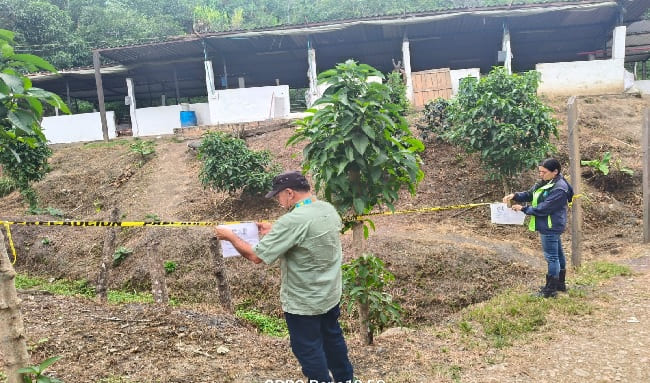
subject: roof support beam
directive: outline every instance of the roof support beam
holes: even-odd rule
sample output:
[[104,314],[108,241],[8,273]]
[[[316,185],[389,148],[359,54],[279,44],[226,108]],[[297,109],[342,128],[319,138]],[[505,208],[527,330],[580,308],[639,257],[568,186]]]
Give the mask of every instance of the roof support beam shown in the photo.
[[406,97],[412,104],[414,95],[413,90],[413,85],[411,73],[410,47],[410,43],[406,34],[402,43],[402,53],[403,59],[404,72],[406,79]]
[[106,115],[106,110],[104,102],[104,97],[102,81],[101,72],[100,68],[101,68],[100,58],[99,51],[95,50],[93,53],[93,64],[95,71],[95,78],[97,91],[98,101],[100,112],[100,116],[102,127],[103,139],[106,143],[109,141],[107,120]]

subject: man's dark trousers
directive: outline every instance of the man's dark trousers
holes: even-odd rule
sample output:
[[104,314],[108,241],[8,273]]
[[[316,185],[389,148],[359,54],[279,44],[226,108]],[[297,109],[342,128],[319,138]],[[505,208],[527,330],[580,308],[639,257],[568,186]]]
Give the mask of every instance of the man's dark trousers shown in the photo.
[[310,381],[325,382],[331,382],[330,370],[335,382],[353,381],[353,368],[349,360],[347,347],[338,320],[341,311],[338,304],[323,315],[298,315],[285,312],[285,318],[289,330],[291,347],[294,354],[301,365],[303,373]]

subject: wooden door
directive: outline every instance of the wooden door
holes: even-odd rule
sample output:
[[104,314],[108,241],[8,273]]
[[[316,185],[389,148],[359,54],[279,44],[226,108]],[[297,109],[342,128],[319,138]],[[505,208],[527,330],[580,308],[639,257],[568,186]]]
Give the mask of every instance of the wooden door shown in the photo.
[[443,68],[437,69],[416,72],[412,72],[413,92],[413,107],[420,109],[428,102],[440,98],[450,99],[452,95],[451,77],[449,68]]

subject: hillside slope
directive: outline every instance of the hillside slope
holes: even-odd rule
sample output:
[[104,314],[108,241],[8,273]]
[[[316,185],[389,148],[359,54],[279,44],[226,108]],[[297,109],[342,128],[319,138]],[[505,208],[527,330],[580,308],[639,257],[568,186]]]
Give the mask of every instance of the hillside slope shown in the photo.
[[[135,252],[111,272],[111,288],[150,290],[146,244],[156,238],[163,258],[177,263],[177,271],[167,276],[169,292],[182,306],[163,310],[147,305],[103,305],[79,298],[61,298],[35,292],[23,292],[25,320],[35,361],[55,354],[65,357],[54,370],[67,381],[94,382],[105,376],[122,376],[134,382],[254,382],[269,379],[299,379],[299,369],[288,348],[288,341],[259,335],[253,328],[220,309],[208,246],[211,230],[204,228],[132,228],[119,231],[117,245],[131,248]],[[367,250],[381,257],[397,278],[390,291],[406,310],[406,324],[420,329],[409,335],[386,336],[374,347],[365,349],[352,339],[352,355],[363,379],[389,377],[392,382],[442,381],[451,377],[431,364],[439,357],[445,342],[431,338],[429,326],[437,326],[462,308],[519,284],[538,285],[544,269],[537,236],[520,227],[490,225],[488,208],[476,209],[377,217],[377,229],[367,242]],[[138,221],[155,215],[163,220],[212,221],[275,219],[283,212],[270,200],[243,199],[203,189],[198,180],[200,162],[180,137],[156,138],[156,156],[139,167],[139,158],[128,150],[129,140],[118,139],[107,145],[99,143],[56,146],[51,160],[53,171],[36,187],[44,207],[59,208],[67,219],[107,219],[112,208],[119,207],[123,219]],[[583,255],[585,260],[602,259],[622,260],[644,254],[646,248],[641,245],[641,111],[650,105],[649,99],[624,96],[579,98],[582,158],[599,158],[609,150],[614,160],[636,172],[627,177],[614,170],[609,178],[594,176],[585,168],[584,204],[585,212]],[[46,277],[97,280],[105,229],[13,226],[12,230],[18,254],[17,271]],[[475,158],[436,140],[429,142],[422,156],[425,176],[414,198],[405,193],[396,208],[405,209],[501,200],[502,185],[486,181]],[[255,266],[239,258],[225,259],[233,301],[271,315],[281,315],[278,299],[279,268]],[[248,139],[250,148],[271,150],[276,160],[286,169],[299,169],[301,147],[284,147],[292,129],[285,129]],[[20,196],[16,193],[0,199],[2,219],[54,219],[48,216],[27,216]],[[566,127],[562,125],[557,157],[567,164]],[[557,117],[564,121],[565,99],[552,99],[547,101],[558,111]],[[534,180],[534,172],[522,176],[519,187],[528,187]],[[350,234],[343,236],[346,257],[350,257]],[[459,363],[469,356],[463,353],[449,364]],[[222,356],[216,350],[222,345],[231,350]],[[565,234],[565,248],[570,249],[570,233]]]

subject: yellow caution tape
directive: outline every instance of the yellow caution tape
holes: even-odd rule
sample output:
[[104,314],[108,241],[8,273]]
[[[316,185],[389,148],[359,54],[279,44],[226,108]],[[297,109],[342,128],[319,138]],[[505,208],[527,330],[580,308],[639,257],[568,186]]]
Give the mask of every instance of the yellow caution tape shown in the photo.
[[1,224],[10,225],[46,226],[61,226],[84,227],[134,227],[157,226],[171,227],[194,226],[211,226],[235,224],[245,222],[247,221],[215,222],[188,222],[166,221],[153,222],[131,221],[0,221]]
[[16,260],[16,251],[14,246],[10,229],[10,224],[3,221],[0,221],[1,222],[3,222],[4,226],[5,226],[10,247],[13,256],[13,260],[12,264],[15,264]]
[[452,205],[447,206],[443,206],[431,207],[415,209],[405,210],[400,210],[383,212],[369,213],[364,215],[356,216],[354,220],[362,220],[368,217],[380,215],[392,215],[403,214],[418,213],[438,211],[460,209],[464,209],[477,207],[482,206],[489,205],[492,203],[476,203],[472,204]]
[[[212,226],[238,224],[251,221],[208,222],[204,221],[191,222],[173,221],[146,222],[142,221],[82,221],[78,220],[68,221],[6,221],[0,220],[0,223],[6,227],[7,233],[15,264],[16,258],[16,252],[13,243],[10,231],[10,225],[45,226],[95,227],[146,227],[150,226],[157,227],[174,227],[197,226]],[[490,205],[492,203],[487,202],[483,203],[478,203],[431,207],[415,209],[368,213],[364,215],[355,216],[354,220],[361,221],[372,216],[405,214],[431,212],[438,211],[461,209],[467,209],[482,206]],[[576,199],[583,195],[579,194],[574,196],[570,204]]]

